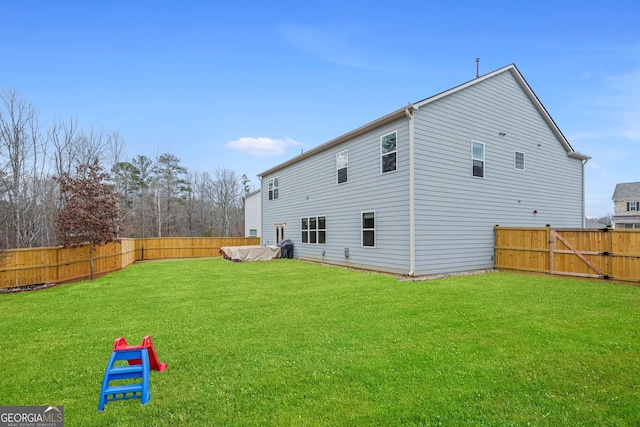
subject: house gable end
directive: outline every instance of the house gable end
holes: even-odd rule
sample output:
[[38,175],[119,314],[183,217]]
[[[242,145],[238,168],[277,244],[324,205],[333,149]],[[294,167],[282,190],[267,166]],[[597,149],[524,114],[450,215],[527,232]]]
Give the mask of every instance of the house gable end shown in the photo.
[[514,63],[489,73],[423,100],[414,104],[414,108],[418,109],[433,102],[456,93],[501,74],[507,72],[511,74],[552,132],[567,153],[568,156],[582,160],[588,160],[590,157],[575,151],[571,146],[552,118],[517,68]]

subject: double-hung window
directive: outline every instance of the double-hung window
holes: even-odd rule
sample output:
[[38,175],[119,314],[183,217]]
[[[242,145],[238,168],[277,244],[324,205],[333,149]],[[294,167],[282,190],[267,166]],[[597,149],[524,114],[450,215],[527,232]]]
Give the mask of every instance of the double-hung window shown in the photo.
[[485,174],[485,146],[483,142],[472,141],[472,176],[477,177],[484,178]]
[[636,211],[636,212],[640,210],[640,202],[635,201],[633,202],[628,202],[627,205],[627,211]]
[[279,195],[279,188],[278,190],[279,183],[279,179],[276,177],[268,180],[268,198],[269,200],[273,200],[278,199]]
[[301,243],[318,244],[326,244],[326,216],[314,216],[312,217],[305,217],[301,219]]
[[521,152],[515,151],[514,158],[514,166],[516,170],[525,170],[525,156],[524,152]]
[[397,171],[397,132],[395,131],[381,137],[381,171],[383,174],[388,172]]
[[348,150],[344,150],[336,154],[336,160],[337,184],[346,183],[348,179]]
[[369,212],[362,212],[361,224],[362,238],[362,247],[375,247],[375,214],[374,210]]

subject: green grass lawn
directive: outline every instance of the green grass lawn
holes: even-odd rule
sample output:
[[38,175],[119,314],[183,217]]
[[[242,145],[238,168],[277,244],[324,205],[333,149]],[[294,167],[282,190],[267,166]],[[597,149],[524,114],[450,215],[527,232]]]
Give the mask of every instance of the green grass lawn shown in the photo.
[[[217,258],[135,264],[120,272],[99,279],[34,292],[0,295],[0,405],[64,405],[66,426],[142,425],[239,426],[551,425],[640,425],[640,287],[604,282],[504,273],[492,273],[418,282],[399,282],[393,277],[289,260],[234,264]],[[151,401],[143,407],[137,399],[108,403],[102,413],[97,412],[101,383],[115,338],[124,336],[130,344],[139,344],[145,335],[151,335],[161,361],[169,364],[166,372],[151,372]]]

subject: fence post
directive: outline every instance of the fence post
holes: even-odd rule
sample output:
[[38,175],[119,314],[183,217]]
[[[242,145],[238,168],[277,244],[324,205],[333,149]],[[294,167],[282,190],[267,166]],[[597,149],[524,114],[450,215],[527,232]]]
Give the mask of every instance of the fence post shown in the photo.
[[606,267],[605,272],[606,276],[610,278],[613,277],[613,256],[615,255],[613,252],[613,239],[614,235],[611,231],[613,230],[609,224],[603,231],[604,231],[605,238],[606,242],[605,251],[607,254],[605,257],[605,263]]
[[497,223],[494,228],[494,250],[493,265],[493,269],[495,269],[496,265],[498,262],[498,248],[497,250],[498,242],[498,232],[499,226]]
[[552,275],[555,270],[554,259],[554,253],[556,249],[556,238],[555,231],[552,231],[550,226],[548,223],[546,226],[547,243],[549,251],[549,273]]

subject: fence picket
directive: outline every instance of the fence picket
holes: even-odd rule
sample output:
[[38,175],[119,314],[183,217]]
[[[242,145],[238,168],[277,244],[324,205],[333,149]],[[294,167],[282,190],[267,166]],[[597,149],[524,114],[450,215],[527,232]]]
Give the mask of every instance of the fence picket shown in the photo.
[[[570,229],[505,227],[495,226],[495,255],[494,268],[501,270],[515,270],[576,276],[577,277],[597,277],[625,281],[640,282],[640,230],[626,229]],[[527,238],[538,233],[546,233],[547,239],[535,239]],[[531,244],[522,243],[527,241]]]
[[[0,257],[0,289],[50,283],[61,283],[82,280],[90,277],[88,244],[75,248],[54,247],[5,250]],[[143,260],[143,253],[142,249],[144,244],[144,260],[153,260],[169,258],[185,258],[218,257],[220,248],[226,246],[260,245],[260,239],[255,237],[225,238],[213,238],[167,238],[123,239],[118,243],[113,242],[97,247],[94,255],[95,273],[98,276],[119,270],[137,261]]]

